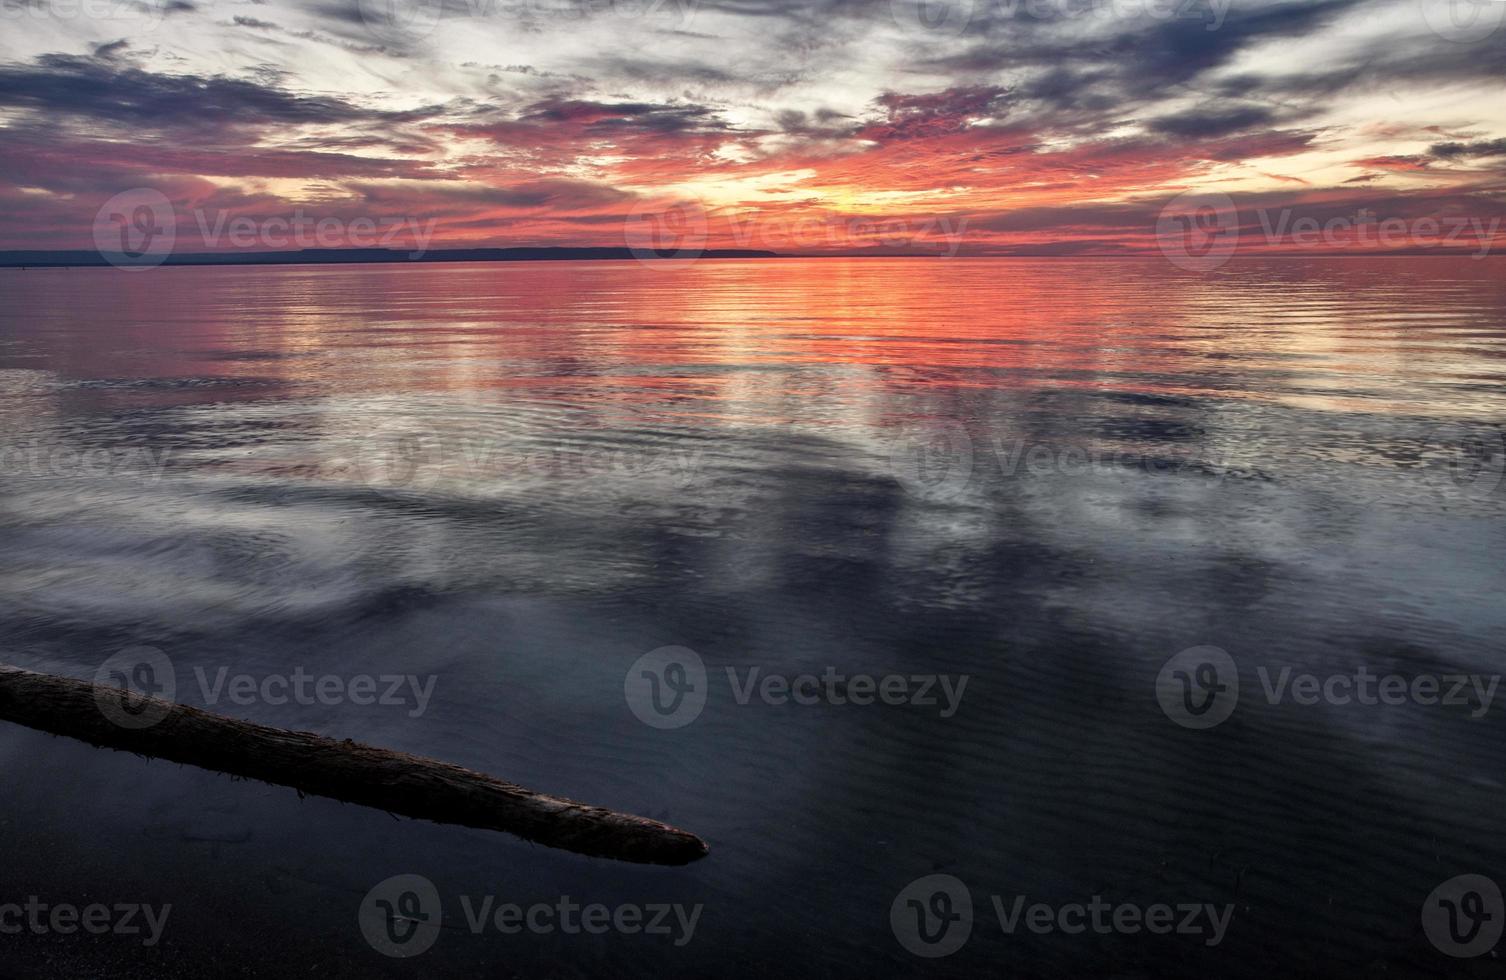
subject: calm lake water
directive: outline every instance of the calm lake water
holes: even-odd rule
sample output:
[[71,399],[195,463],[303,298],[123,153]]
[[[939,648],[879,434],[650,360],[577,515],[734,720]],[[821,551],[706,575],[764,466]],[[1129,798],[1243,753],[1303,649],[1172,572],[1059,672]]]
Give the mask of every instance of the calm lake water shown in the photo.
[[[1150,260],[821,260],[585,263],[0,271],[0,643],[11,664],[85,678],[122,650],[148,645],[171,661],[178,700],[249,719],[431,755],[551,793],[671,821],[708,839],[711,856],[687,868],[651,868],[578,857],[503,835],[424,823],[1,725],[4,902],[172,904],[160,937],[14,934],[0,948],[5,976],[900,976],[1483,976],[1492,959],[1454,960],[1430,942],[1422,910],[1436,887],[1462,873],[1506,878],[1506,688],[1483,696],[1504,662],[1506,267],[1499,259],[1237,259],[1206,277]],[[471,928],[484,903],[558,906],[561,895],[580,905],[698,907],[692,935],[669,914],[670,935]],[[431,948],[411,960],[382,956],[365,940],[358,914],[373,886],[401,873],[431,881],[444,915]],[[994,906],[1088,904],[1212,906],[1227,922],[1216,939],[1205,915],[1184,930],[1007,931]],[[216,678],[288,676],[335,677],[329,698],[234,697]],[[667,645],[655,682],[698,688],[674,712],[655,714],[640,658]],[[1358,672],[1398,677],[1399,703],[1342,703]],[[974,912],[965,944],[941,959],[917,932],[961,926],[967,898]],[[392,696],[355,704],[358,675],[414,677]],[[1465,698],[1449,698],[1452,675],[1477,675]]]

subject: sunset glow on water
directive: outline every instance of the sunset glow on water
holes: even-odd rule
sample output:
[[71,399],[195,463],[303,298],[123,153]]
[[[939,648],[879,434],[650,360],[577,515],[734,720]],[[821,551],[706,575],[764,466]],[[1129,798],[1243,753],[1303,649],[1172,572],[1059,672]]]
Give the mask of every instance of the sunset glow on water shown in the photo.
[[810,978],[1470,978],[1488,976],[1506,950],[1506,701],[1506,99],[1506,0],[0,0],[0,759],[0,980],[247,977]]
[[[652,270],[633,262],[3,272],[4,645],[16,666],[89,678],[103,652],[148,645],[172,662],[178,701],[276,725],[327,732],[503,774],[518,783],[691,827],[713,846],[705,861],[669,872],[589,860],[468,830],[433,826],[172,765],[149,765],[21,729],[6,734],[7,771],[31,792],[10,802],[15,881],[83,891],[95,879],[174,905],[165,936],[184,975],[196,975],[216,942],[248,943],[275,927],[268,969],[362,955],[371,975],[403,975],[408,961],[366,953],[355,909],[378,881],[413,873],[434,884],[451,922],[421,961],[444,973],[477,961],[560,975],[710,973],[729,955],[766,969],[883,973],[909,962],[887,921],[890,900],[913,880],[946,872],[978,895],[971,939],[944,964],[958,974],[1003,961],[1035,974],[1078,972],[1100,954],[1067,935],[1001,932],[985,894],[1039,901],[1234,905],[1218,945],[1120,942],[1115,958],[1159,976],[1267,976],[1294,954],[1338,972],[1381,955],[1422,976],[1432,949],[1412,940],[1418,905],[1450,867],[1490,867],[1501,730],[1492,706],[1305,706],[1293,675],[1488,675],[1498,657],[1501,534],[1502,278],[1493,259],[1237,259],[1210,276],[1151,260],[838,259],[701,262]],[[693,936],[505,935],[468,926],[458,901],[556,902],[561,893],[585,902],[702,905]],[[1214,646],[1239,665],[1239,706],[1211,732],[1173,724],[1180,701],[1158,702],[1158,676],[1177,652]],[[694,652],[703,693],[662,718],[623,693],[661,648]],[[298,669],[310,676],[403,678],[389,702],[366,703],[257,685]],[[1390,856],[1383,869],[1354,864],[1356,841]],[[45,835],[72,833],[63,862]],[[787,934],[791,915],[822,927]]]

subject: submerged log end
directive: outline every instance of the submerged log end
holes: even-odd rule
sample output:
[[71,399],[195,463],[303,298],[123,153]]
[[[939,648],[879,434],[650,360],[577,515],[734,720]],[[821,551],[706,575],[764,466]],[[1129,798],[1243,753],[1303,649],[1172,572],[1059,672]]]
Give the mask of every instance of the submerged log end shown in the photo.
[[572,819],[563,815],[554,829],[546,835],[539,835],[540,842],[579,853],[607,857],[634,862],[676,866],[688,864],[706,856],[710,852],[707,843],[692,833],[652,819],[580,804],[571,804],[580,819]]

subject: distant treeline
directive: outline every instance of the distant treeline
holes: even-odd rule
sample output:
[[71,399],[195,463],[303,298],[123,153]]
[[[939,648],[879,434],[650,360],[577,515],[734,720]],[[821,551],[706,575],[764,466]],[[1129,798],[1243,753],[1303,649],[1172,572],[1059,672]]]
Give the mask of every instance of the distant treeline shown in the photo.
[[[411,249],[312,249],[279,251],[170,254],[157,263],[154,259],[142,260],[141,265],[239,265],[349,263],[388,263],[577,260],[767,258],[779,257],[779,253],[762,250],[732,249],[710,249],[695,251],[632,249],[624,247],[512,247],[508,248],[432,249],[414,259]],[[0,251],[0,267],[90,267],[116,264],[99,252],[90,250],[68,251]]]

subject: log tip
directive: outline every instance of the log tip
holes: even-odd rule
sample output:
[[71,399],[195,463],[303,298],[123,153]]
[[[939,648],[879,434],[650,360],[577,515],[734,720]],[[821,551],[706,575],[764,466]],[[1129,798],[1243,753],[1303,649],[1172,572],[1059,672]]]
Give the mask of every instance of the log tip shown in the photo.
[[702,838],[685,830],[656,821],[643,820],[642,835],[635,834],[636,841],[630,843],[622,841],[626,846],[616,850],[615,856],[639,862],[671,866],[684,866],[700,860],[709,854],[709,846]]
[[685,831],[678,832],[684,838],[677,848],[677,854],[680,859],[676,863],[681,865],[689,864],[700,860],[709,854],[709,845],[700,837]]

